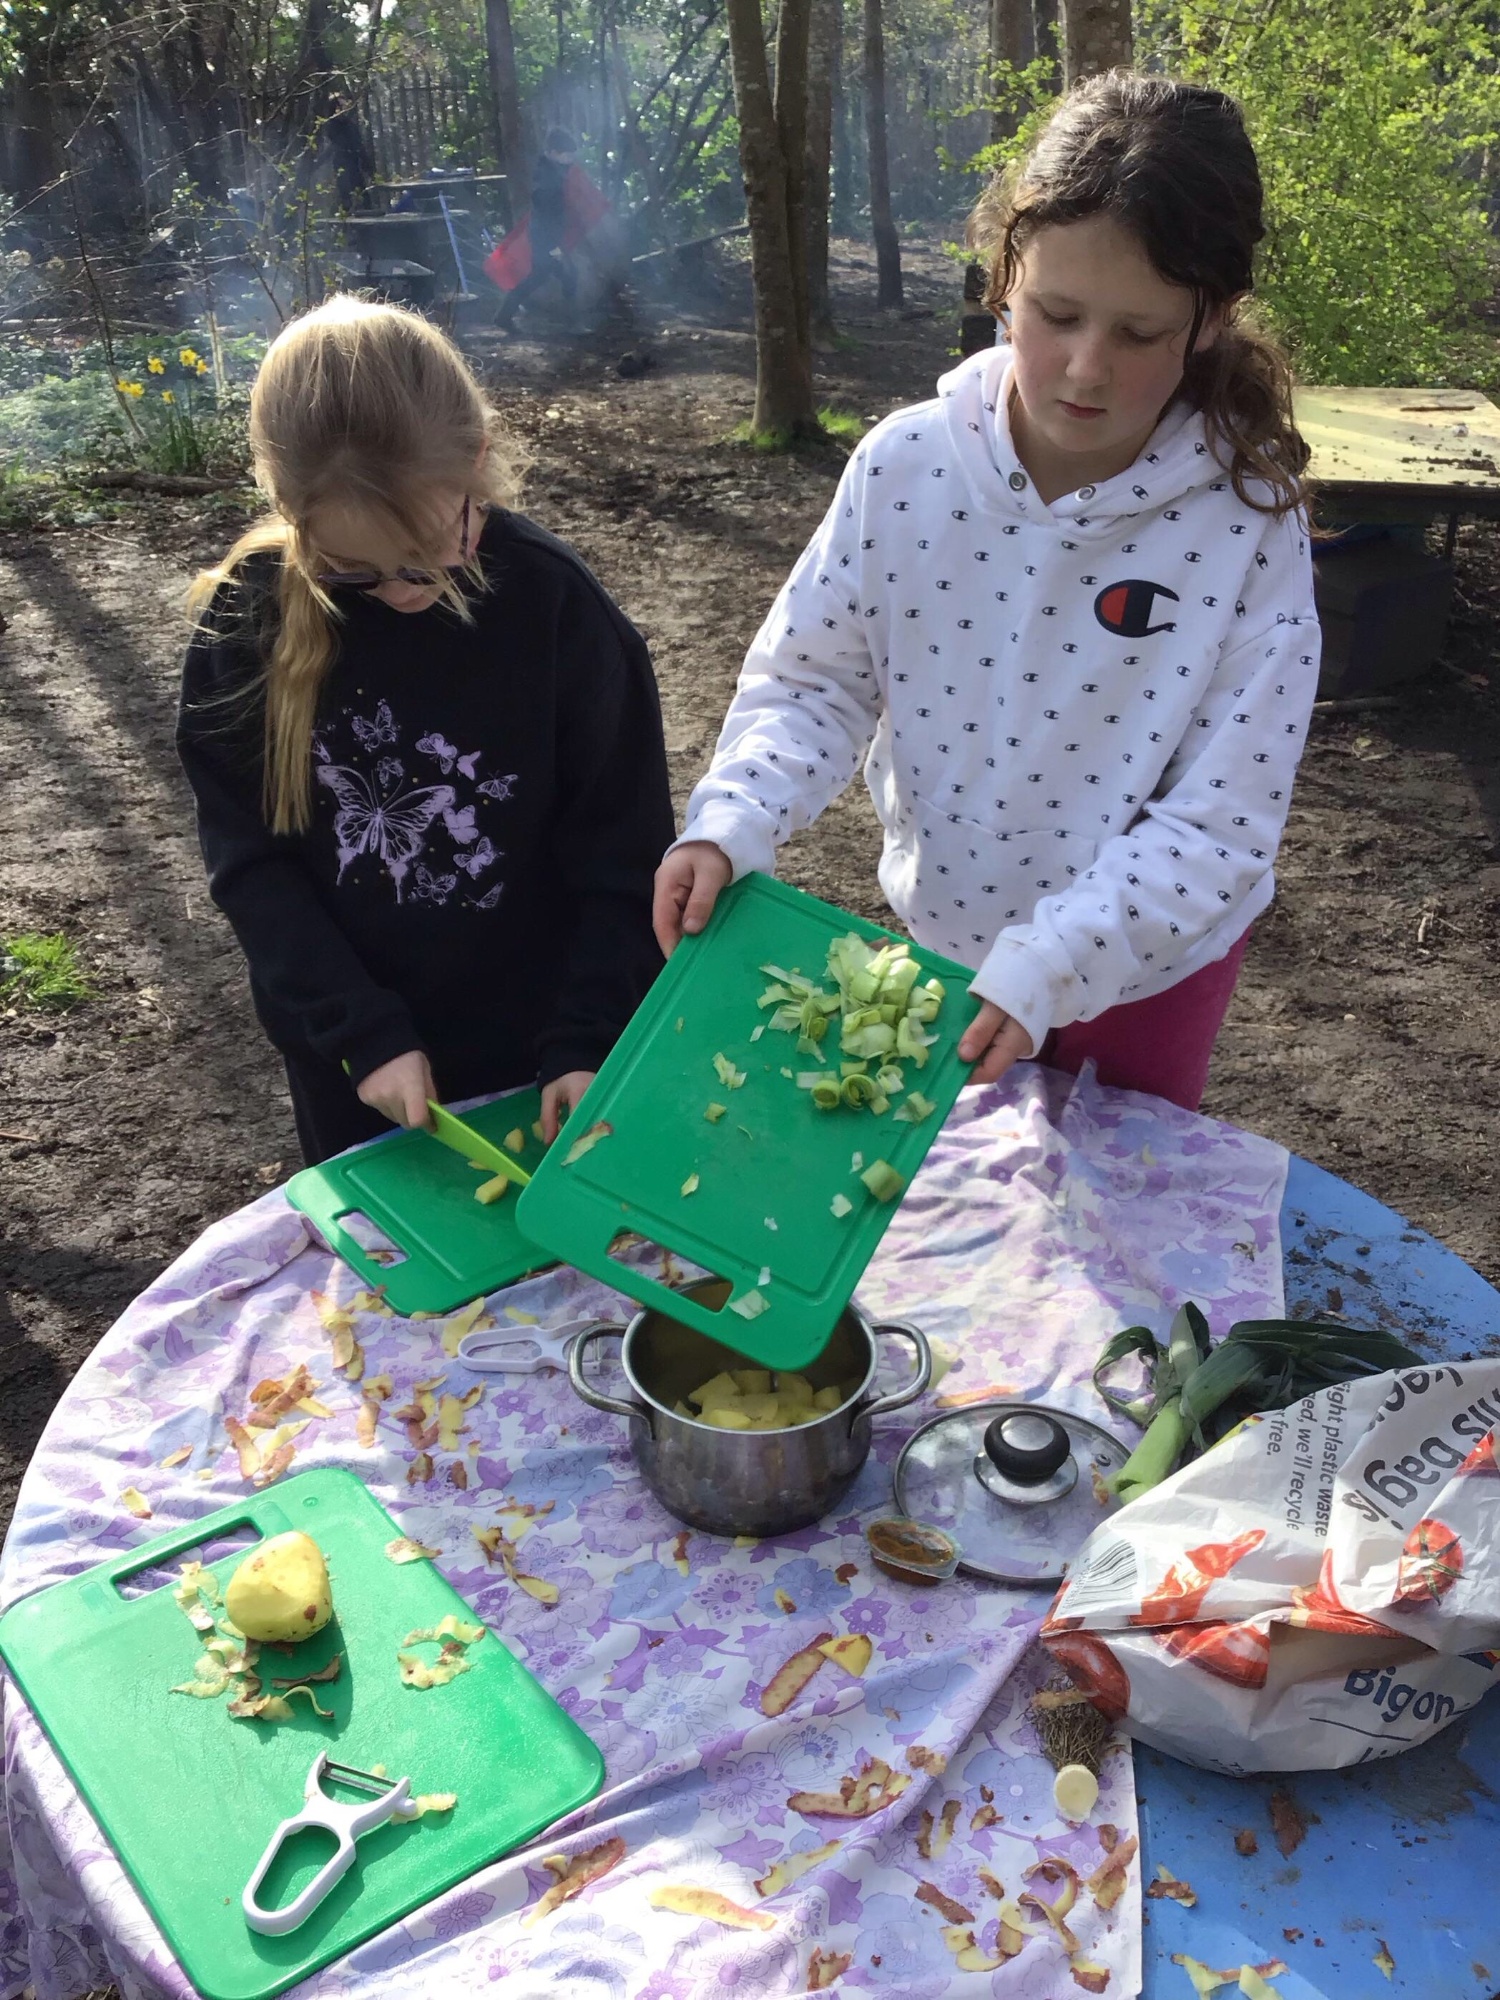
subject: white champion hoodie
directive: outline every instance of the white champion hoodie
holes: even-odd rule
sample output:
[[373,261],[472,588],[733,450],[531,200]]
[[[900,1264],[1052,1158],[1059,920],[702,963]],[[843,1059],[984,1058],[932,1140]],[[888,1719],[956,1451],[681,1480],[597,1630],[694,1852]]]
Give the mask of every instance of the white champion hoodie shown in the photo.
[[1305,526],[1246,507],[1207,447],[1201,415],[1177,402],[1126,472],[1043,505],[1014,451],[1006,415],[1012,359],[1003,345],[971,357],[940,380],[938,397],[883,420],[852,455],[827,516],[780,592],[749,652],[708,773],[693,792],[683,839],[717,842],[739,875],[774,868],[776,846],[809,823],[848,784],[860,756],[886,839],[878,876],[889,902],[919,941],[977,969],[973,989],[1020,1021],[1039,1050],[1048,1031],[1164,990],[1226,953],[1273,898],[1273,866],[1316,688],[1319,639]]

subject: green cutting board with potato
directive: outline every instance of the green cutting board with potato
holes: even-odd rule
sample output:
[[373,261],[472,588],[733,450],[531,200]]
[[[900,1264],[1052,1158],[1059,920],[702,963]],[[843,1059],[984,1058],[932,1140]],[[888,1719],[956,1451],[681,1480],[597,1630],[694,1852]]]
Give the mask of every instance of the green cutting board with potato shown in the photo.
[[[825,970],[829,944],[852,931],[879,945],[895,934],[762,874],[750,874],[722,895],[704,932],[681,942],[519,1201],[517,1223],[527,1237],[577,1267],[770,1368],[799,1369],[819,1355],[896,1209],[869,1193],[852,1162],[886,1160],[909,1184],[971,1071],[956,1049],[979,1004],[969,993],[970,970],[914,944],[910,948],[925,977],[936,974],[947,989],[926,1068],[903,1062],[906,1084],[934,1102],[933,1114],[914,1126],[869,1110],[819,1112],[793,1079],[818,1065],[797,1051],[797,1036],[770,1029],[751,1039],[774,1010],[758,1006],[770,963],[834,988]],[[715,1312],[610,1254],[621,1232],[633,1232],[732,1285],[725,1307]],[[610,1135],[567,1164],[575,1138],[599,1122],[611,1126]],[[715,1072],[714,1055],[726,1055],[747,1078],[741,1088],[727,1089]],[[757,1317],[741,1317],[732,1305],[755,1290],[767,1303]],[[840,1073],[836,1019],[826,1047],[830,1074]],[[831,1211],[836,1193],[854,1205],[842,1219]],[[704,1117],[711,1101],[728,1107],[717,1124]],[[684,1196],[683,1184],[697,1174],[697,1190]]]
[[[190,1981],[209,2000],[266,2000],[530,1839],[595,1795],[604,1777],[601,1753],[492,1632],[468,1648],[473,1670],[446,1685],[419,1691],[400,1684],[396,1654],[407,1634],[453,1613],[472,1622],[475,1615],[429,1561],[394,1565],[383,1551],[401,1530],[351,1472],[313,1470],[20,1601],[0,1619],[0,1655],[144,1899]],[[189,1553],[245,1527],[264,1537],[299,1528],[319,1543],[331,1568],[335,1618],[290,1655],[263,1648],[258,1669],[266,1681],[344,1655],[341,1677],[316,1690],[333,1721],[304,1712],[280,1725],[230,1719],[226,1702],[171,1694],[172,1684],[190,1679],[202,1645],[172,1595],[176,1567]],[[338,1762],[412,1778],[412,1792],[456,1791],[452,1812],[383,1825],[359,1840],[355,1864],[299,1929],[279,1938],[252,1933],[241,1914],[241,1892],[279,1823],[300,1808],[309,1767],[320,1747]],[[327,1855],[323,1852],[264,1895],[278,1904],[291,1899]],[[209,1563],[224,1585],[253,1542]],[[157,1587],[125,1596],[130,1578],[166,1568]]]
[[[488,1168],[477,1169],[425,1131],[411,1129],[297,1173],[287,1184],[288,1199],[314,1222],[330,1247],[400,1314],[443,1313],[514,1282],[551,1261],[547,1252],[521,1234],[515,1189],[494,1204],[479,1204],[474,1191],[491,1176]],[[533,1089],[515,1092],[462,1114],[463,1121],[496,1146],[518,1129],[525,1139],[518,1163],[533,1172],[545,1153],[532,1128],[540,1116],[540,1094]],[[351,1232],[350,1218],[365,1215],[401,1253],[397,1263],[373,1255]]]

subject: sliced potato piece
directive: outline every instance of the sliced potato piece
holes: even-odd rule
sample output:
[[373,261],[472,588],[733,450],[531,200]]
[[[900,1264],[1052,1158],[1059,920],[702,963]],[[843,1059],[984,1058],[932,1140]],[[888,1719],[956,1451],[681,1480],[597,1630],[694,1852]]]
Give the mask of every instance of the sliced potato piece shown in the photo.
[[698,1389],[689,1393],[688,1400],[705,1409],[711,1404],[717,1405],[737,1402],[740,1392],[732,1374],[726,1371],[712,1378]]
[[728,1430],[743,1431],[753,1428],[751,1419],[745,1415],[742,1409],[732,1404],[720,1404],[704,1408],[703,1421],[714,1427]]

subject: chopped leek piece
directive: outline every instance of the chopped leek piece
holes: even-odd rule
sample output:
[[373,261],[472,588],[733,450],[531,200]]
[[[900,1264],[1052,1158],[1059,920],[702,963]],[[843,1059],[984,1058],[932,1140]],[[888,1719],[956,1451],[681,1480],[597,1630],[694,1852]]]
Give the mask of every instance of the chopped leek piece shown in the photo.
[[685,1025],[685,1017],[677,1016],[675,1024],[675,1032],[682,1033]]
[[772,1276],[770,1267],[764,1265],[760,1271],[758,1279],[758,1286],[768,1286]]
[[775,1232],[779,1229],[779,1225],[774,1217],[768,1216],[764,1218],[764,1226],[769,1230]]
[[865,1164],[862,1152],[856,1151],[852,1154],[851,1163],[851,1172],[858,1174]]
[[873,1115],[878,1116],[883,1115],[889,1108],[889,1098],[882,1092],[878,1092],[870,1101],[869,1108]]
[[704,1117],[708,1122],[716,1123],[726,1115],[727,1107],[719,1102],[711,1102],[706,1106]]
[[832,1198],[830,1205],[833,1215],[840,1219],[852,1212],[853,1204],[842,1192],[838,1192]]
[[841,1064],[841,1077],[846,1078],[856,1075],[864,1075],[868,1073],[868,1061],[849,1061]]
[[753,1320],[769,1309],[769,1303],[758,1290],[753,1289],[740,1298],[731,1302],[729,1309],[746,1320]]
[[765,1031],[766,1023],[759,1023],[752,1031],[749,1038],[752,1044],[758,1042],[761,1038]]
[[879,1201],[890,1202],[899,1197],[904,1190],[905,1181],[886,1161],[876,1160],[860,1174],[860,1178],[871,1194]]
[[825,1081],[825,1073],[814,1071],[797,1073],[795,1080],[798,1089],[811,1090],[821,1082]]
[[817,1078],[810,1086],[810,1096],[815,1107],[821,1111],[830,1111],[836,1109],[843,1100],[841,1086],[830,1076]]
[[907,1097],[905,1102],[895,1113],[896,1121],[915,1125],[929,1117],[936,1109],[935,1104],[918,1091],[912,1091]]
[[844,1103],[855,1109],[872,1102],[880,1094],[873,1080],[863,1072],[844,1076],[841,1093]]
[[760,997],[757,1003],[759,1007],[778,1006],[793,999],[793,995],[787,986],[781,983],[772,983]]
[[700,1175],[695,1171],[689,1175],[682,1184],[680,1193],[683,1198],[695,1193],[700,1185]]
[[780,1074],[789,1079],[794,1078],[794,1071],[788,1066],[782,1066]]
[[715,1054],[713,1061],[715,1071],[720,1081],[727,1089],[739,1089],[746,1081],[746,1073],[738,1069],[728,1057],[720,1052]]

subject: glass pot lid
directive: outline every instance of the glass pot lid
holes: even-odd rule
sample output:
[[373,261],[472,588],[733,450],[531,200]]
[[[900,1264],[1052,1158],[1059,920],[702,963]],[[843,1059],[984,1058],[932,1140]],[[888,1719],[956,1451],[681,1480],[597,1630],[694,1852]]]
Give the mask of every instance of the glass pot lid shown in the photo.
[[995,1400],[944,1413],[917,1430],[907,1442],[894,1468],[896,1506],[909,1518],[947,1531],[961,1546],[960,1569],[974,1576],[1012,1585],[1051,1585],[1062,1581],[1072,1560],[1093,1529],[1119,1507],[1102,1483],[1126,1462],[1127,1448],[1104,1429],[1064,1408],[1014,1400]]

